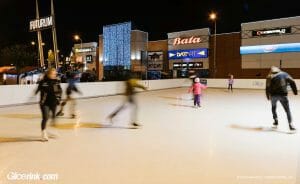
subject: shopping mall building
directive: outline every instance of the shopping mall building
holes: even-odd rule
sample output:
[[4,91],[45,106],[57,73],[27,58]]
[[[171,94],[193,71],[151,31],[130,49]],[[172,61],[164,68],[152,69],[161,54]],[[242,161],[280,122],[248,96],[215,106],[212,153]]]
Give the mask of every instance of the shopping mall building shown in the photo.
[[[106,75],[110,75],[113,72],[118,72],[126,70],[143,74],[142,76],[151,79],[155,79],[167,77],[174,78],[188,77],[195,74],[201,77],[210,77],[223,78],[227,77],[229,73],[233,74],[236,78],[265,78],[268,73],[271,66],[277,66],[288,72],[295,78],[300,78],[300,17],[285,18],[245,23],[241,23],[241,32],[225,33],[216,35],[216,57],[214,61],[215,35],[211,34],[209,28],[198,29],[169,33],[167,33],[168,40],[148,41],[148,33],[138,30],[132,30],[130,22],[113,25],[104,26],[103,30],[103,34],[99,36],[99,40],[98,55],[99,59],[98,66],[99,80],[104,79]],[[214,67],[216,69],[214,77]]]

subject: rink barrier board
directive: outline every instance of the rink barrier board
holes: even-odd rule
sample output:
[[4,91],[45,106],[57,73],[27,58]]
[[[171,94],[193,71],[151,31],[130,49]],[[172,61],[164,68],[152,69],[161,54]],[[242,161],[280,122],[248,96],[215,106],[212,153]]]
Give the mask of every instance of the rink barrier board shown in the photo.
[[[39,101],[39,95],[33,95],[38,85],[2,85],[0,88],[0,107],[14,106],[18,105],[35,104]],[[104,97],[108,96],[121,95],[124,91],[125,87],[124,82],[121,81],[117,82],[103,82],[81,83],[78,84],[78,88],[82,91],[83,95],[74,94],[74,97],[82,99]],[[145,85],[148,89],[150,91],[167,89],[184,87],[188,87],[192,84],[190,79],[165,79],[163,80],[148,80],[140,81],[141,84]],[[236,89],[265,89],[265,79],[235,79],[233,86]],[[228,79],[201,79],[203,80],[207,80],[207,84],[209,88],[227,88],[228,83]],[[63,83],[62,86],[64,93],[68,84]],[[300,80],[296,80],[297,86],[299,90],[300,87]],[[62,97],[65,98],[65,93]],[[137,90],[140,92],[143,90]]]

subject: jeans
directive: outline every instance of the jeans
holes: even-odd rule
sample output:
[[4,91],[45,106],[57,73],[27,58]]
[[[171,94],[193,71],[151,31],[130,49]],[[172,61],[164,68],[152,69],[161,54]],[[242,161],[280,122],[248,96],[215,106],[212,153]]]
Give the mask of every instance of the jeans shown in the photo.
[[194,106],[196,106],[196,105],[200,107],[200,94],[196,94],[198,95],[194,95]]
[[279,95],[273,95],[275,96],[271,96],[272,112],[274,121],[275,119],[276,121],[278,117],[276,111],[277,105],[277,101],[281,101],[280,102],[282,105],[287,115],[288,122],[290,123],[292,122],[291,111],[290,113],[289,102],[287,96]]
[[234,91],[233,90],[233,84],[228,84],[228,90]]

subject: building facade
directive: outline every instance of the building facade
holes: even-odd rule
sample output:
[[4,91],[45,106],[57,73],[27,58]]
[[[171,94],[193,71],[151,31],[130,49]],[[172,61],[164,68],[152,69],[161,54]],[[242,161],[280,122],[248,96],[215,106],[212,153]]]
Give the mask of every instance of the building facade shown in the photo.
[[[116,40],[114,36],[100,35],[99,36],[99,80],[118,80],[118,78],[113,79],[113,75],[117,75],[121,73],[125,74],[129,72],[146,72],[145,54],[147,53],[148,45],[148,33],[138,30],[131,30],[129,35],[125,32],[126,36],[119,36],[119,39]],[[113,42],[109,47],[107,42]],[[122,34],[121,31],[119,31],[119,34]],[[127,42],[128,38],[130,42]]]
[[90,43],[75,44],[72,50],[73,52],[73,56],[72,62],[74,63],[81,64],[82,66],[82,70],[85,71],[92,71],[96,72],[97,66],[97,48],[98,50],[97,42],[88,42]]
[[168,33],[168,53],[169,67],[173,72],[173,78],[183,77],[187,77],[191,74],[195,74],[204,77],[208,77],[209,73],[209,44],[210,32],[208,28],[198,29],[178,32]]

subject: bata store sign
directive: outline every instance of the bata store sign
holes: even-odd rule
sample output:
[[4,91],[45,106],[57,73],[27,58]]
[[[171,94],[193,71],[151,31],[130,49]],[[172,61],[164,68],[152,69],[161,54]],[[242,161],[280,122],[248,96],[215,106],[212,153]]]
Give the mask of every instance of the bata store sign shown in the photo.
[[182,45],[191,44],[195,44],[203,42],[201,41],[203,40],[199,37],[196,37],[192,36],[188,38],[183,38],[177,37],[179,38],[174,38],[173,42],[173,46]]

